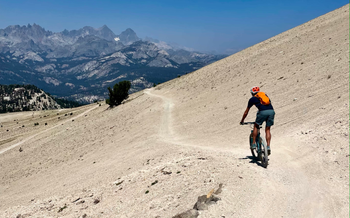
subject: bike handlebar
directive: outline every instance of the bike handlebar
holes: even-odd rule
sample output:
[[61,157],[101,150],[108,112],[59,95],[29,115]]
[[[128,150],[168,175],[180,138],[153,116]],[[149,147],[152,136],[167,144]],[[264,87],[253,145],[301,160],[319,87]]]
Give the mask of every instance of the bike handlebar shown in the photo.
[[240,124],[243,125],[255,124],[255,122],[245,122],[243,123]]
[[[250,125],[248,124],[252,125],[255,125],[255,122],[243,122],[245,123],[241,123],[241,125]],[[259,125],[258,129],[262,128],[262,125]]]

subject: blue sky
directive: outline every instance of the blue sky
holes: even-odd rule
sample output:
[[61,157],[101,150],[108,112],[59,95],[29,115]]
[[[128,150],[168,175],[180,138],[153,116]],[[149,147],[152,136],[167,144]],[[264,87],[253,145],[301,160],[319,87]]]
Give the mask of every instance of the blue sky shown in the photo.
[[89,26],[97,28],[106,25],[117,35],[127,28],[132,28],[141,39],[147,36],[168,42],[172,42],[201,51],[216,51],[220,53],[243,49],[297,26],[349,3],[348,0],[239,0],[218,0],[214,1],[202,0],[179,0],[175,1],[161,0],[157,1],[137,0],[122,1],[104,0],[57,0],[53,1],[49,0],[44,1],[34,0],[0,0],[0,30],[10,25],[24,25],[35,23],[53,32],[59,32],[65,29],[71,30]]

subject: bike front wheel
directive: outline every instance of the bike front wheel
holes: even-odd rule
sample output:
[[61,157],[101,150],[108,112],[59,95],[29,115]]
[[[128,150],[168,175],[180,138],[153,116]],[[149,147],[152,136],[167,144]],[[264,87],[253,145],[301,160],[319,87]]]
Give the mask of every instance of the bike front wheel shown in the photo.
[[261,159],[259,157],[259,153],[258,153],[256,148],[252,149],[250,149],[253,157],[256,159]]
[[[257,151],[257,148],[251,149],[253,148],[249,149],[251,150],[252,155],[254,158],[255,159],[259,159],[259,155]],[[250,148],[251,146],[252,148],[253,139],[251,135],[249,137]]]

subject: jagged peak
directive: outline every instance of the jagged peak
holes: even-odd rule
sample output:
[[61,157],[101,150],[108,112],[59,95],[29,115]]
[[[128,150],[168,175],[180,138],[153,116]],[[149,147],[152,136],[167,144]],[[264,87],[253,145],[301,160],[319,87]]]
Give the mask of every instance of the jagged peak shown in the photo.
[[136,35],[135,31],[130,28],[127,28],[126,30],[121,33],[121,34],[126,33],[134,33]]
[[103,25],[103,26],[98,29],[101,30],[106,29],[110,30],[110,27],[109,29],[107,25]]
[[20,28],[20,25],[9,25],[9,26],[4,29],[13,29]]

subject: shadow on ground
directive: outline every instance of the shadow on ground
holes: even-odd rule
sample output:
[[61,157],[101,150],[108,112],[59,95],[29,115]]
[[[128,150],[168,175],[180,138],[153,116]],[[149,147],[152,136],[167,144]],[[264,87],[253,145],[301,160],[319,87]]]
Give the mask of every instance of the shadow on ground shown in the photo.
[[244,158],[239,158],[240,160],[244,160],[248,159],[252,160],[248,163],[252,163],[255,164],[264,168],[261,164],[260,161],[259,161],[255,158],[252,156],[247,156]]

